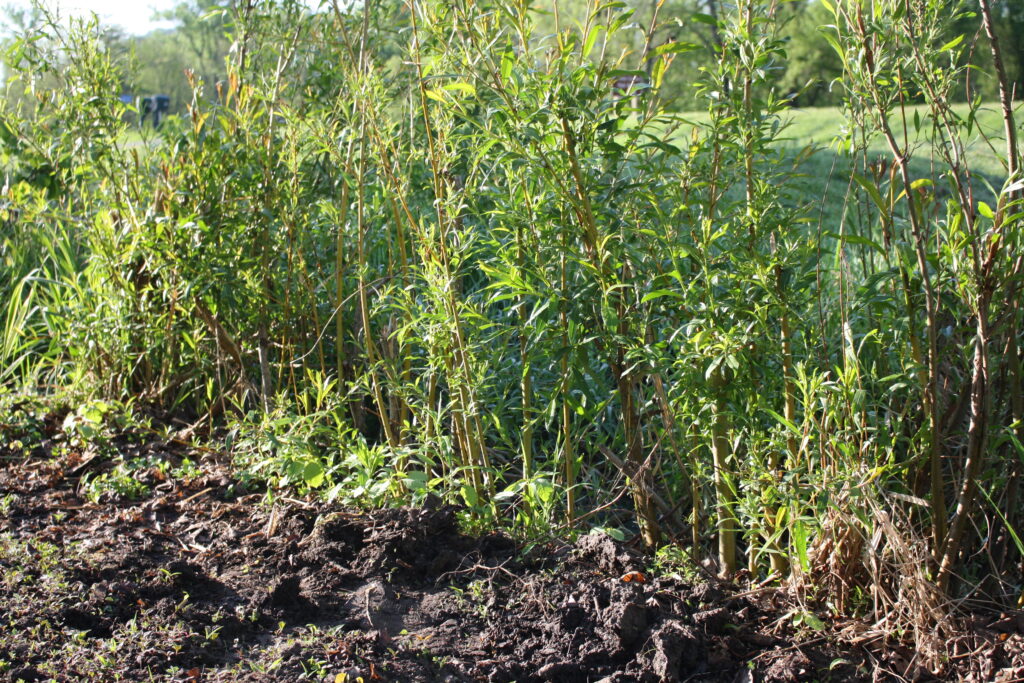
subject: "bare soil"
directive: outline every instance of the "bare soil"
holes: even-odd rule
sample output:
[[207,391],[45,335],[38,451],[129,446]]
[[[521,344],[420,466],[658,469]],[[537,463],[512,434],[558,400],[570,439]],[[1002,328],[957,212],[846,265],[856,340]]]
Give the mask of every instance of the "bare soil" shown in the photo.
[[[30,458],[0,449],[0,681],[229,681],[570,681],[845,681],[935,677],[913,665],[914,653],[896,643],[852,645],[842,636],[844,623],[821,615],[814,628],[795,616],[809,609],[781,590],[722,583],[696,572],[652,571],[650,560],[604,535],[582,535],[576,542],[525,546],[499,533],[470,538],[459,530],[457,509],[439,504],[362,513],[316,502],[280,498],[268,505],[262,493],[244,493],[216,457],[207,454],[200,475],[186,480],[168,478],[157,469],[137,475],[151,486],[144,498],[130,501],[111,494],[91,503],[79,491],[84,473],[102,464],[71,450],[55,454],[45,434]],[[976,655],[951,663],[943,678],[1024,681],[1024,616],[994,617],[970,634]],[[174,442],[124,443],[118,446],[179,463],[187,450]]]

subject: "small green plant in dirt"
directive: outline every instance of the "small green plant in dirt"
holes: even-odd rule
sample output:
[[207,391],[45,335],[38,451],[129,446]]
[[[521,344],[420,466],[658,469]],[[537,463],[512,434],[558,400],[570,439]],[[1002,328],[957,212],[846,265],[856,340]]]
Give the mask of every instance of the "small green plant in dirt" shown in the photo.
[[176,479],[187,481],[195,479],[202,475],[202,471],[198,465],[191,459],[186,457],[182,459],[181,463],[176,467],[171,470],[171,476]]
[[110,453],[110,441],[112,437],[129,426],[133,421],[130,407],[115,401],[92,400],[82,403],[75,411],[68,413],[62,424],[62,431],[67,442],[71,447],[82,450],[92,446],[106,453]]
[[[520,530],[529,536],[540,537],[551,533],[557,528],[556,523],[561,502],[560,488],[556,483],[559,477],[559,473],[550,470],[536,472],[529,478],[516,479],[494,495],[493,501],[498,511],[498,518],[509,521],[512,527]],[[599,529],[620,540],[624,540],[625,536],[620,530],[613,528]]]
[[46,401],[39,397],[9,390],[0,383],[0,439],[2,443],[0,450],[5,450],[14,455],[26,454],[43,440],[46,411]]
[[325,659],[320,659],[315,657],[311,657],[301,662],[304,675],[311,680],[329,680],[328,675],[330,672],[330,662]]
[[318,489],[328,483],[328,461],[321,454],[335,441],[335,433],[329,430],[317,416],[301,416],[279,404],[273,413],[262,415],[251,413],[233,427],[233,434],[241,435],[236,441],[232,440],[233,461],[243,481],[264,481],[273,488],[295,487],[304,491]]
[[803,632],[805,636],[810,633],[823,631],[828,628],[824,621],[814,613],[808,610],[794,610],[789,615],[792,624],[798,631]]
[[704,578],[704,572],[694,560],[692,549],[685,549],[676,545],[667,545],[657,549],[651,568],[652,575],[663,575],[672,576],[689,583],[694,583]]
[[467,584],[464,590],[460,593],[460,597],[465,598],[472,606],[476,614],[483,619],[486,619],[489,611],[488,593],[490,589],[490,583],[482,579],[475,579]]
[[165,568],[161,567],[158,571],[159,571],[159,580],[164,583],[169,585],[174,583],[180,575],[180,572],[173,572]]
[[422,472],[400,472],[393,467],[393,462],[385,448],[367,443],[357,435],[353,434],[351,439],[341,445],[343,454],[338,473],[342,478],[326,492],[326,500],[335,500],[362,508],[380,507],[396,500],[405,485],[423,490],[430,484]]
[[18,496],[15,494],[5,494],[0,500],[0,516],[8,516],[13,506],[18,501]]
[[115,499],[133,501],[144,497],[150,490],[150,486],[136,478],[140,471],[139,467],[133,467],[130,463],[118,462],[110,471],[98,473],[88,473],[83,477],[81,488],[86,498],[95,503],[103,499],[104,494],[111,494]]
[[431,495],[443,494],[451,480],[433,474],[437,462],[420,453],[396,452],[383,445],[369,443],[365,436],[348,426],[338,413],[339,407],[321,395],[318,400],[291,405],[281,396],[274,411],[268,415],[253,413],[234,424],[229,441],[233,461],[242,482],[264,482],[272,489],[294,489],[302,493],[320,493],[325,499],[363,508],[381,507],[396,502],[420,503]]
[[45,541],[35,540],[30,543],[6,534],[0,538],[3,542],[0,546],[0,557],[8,566],[16,568],[30,568],[35,576],[43,575],[57,571],[61,568],[65,550],[55,544]]

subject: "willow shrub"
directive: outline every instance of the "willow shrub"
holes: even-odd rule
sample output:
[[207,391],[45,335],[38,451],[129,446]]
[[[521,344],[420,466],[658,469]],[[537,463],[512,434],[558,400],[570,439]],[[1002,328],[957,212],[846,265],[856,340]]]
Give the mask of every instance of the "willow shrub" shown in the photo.
[[[8,383],[48,383],[107,398],[137,397],[194,419],[196,429],[231,424],[229,447],[249,475],[365,506],[417,500],[431,492],[465,504],[468,521],[540,533],[590,525],[637,532],[648,547],[686,538],[698,560],[714,538],[719,569],[833,585],[836,609],[896,599],[908,561],[947,592],[952,574],[988,571],[972,552],[998,542],[997,568],[1021,561],[1014,533],[1021,506],[1012,474],[1020,469],[1019,188],[1015,147],[991,198],[963,165],[962,142],[979,133],[945,104],[951,81],[939,74],[964,48],[926,26],[954,17],[935,3],[886,12],[849,2],[836,7],[829,38],[844,57],[851,143],[836,150],[793,150],[785,141],[786,100],[772,86],[787,55],[774,4],[743,1],[721,16],[696,92],[708,105],[695,122],[672,112],[657,91],[676,54],[705,48],[672,42],[654,46],[625,3],[592,3],[579,24],[554,13],[555,33],[538,33],[535,6],[519,0],[486,2],[370,2],[358,8],[256,3],[233,14],[234,44],[222,83],[195,82],[190,112],[139,143],[129,129],[133,113],[114,96],[132,70],[103,49],[96,25],[52,26],[19,42],[14,63],[27,96],[2,116],[5,155],[4,290],[12,299],[2,349]],[[822,223],[800,176],[808,156],[842,154],[856,170],[837,224]],[[868,158],[865,144],[877,131],[896,142],[891,163]],[[998,541],[978,536],[965,521],[988,515],[1003,532]],[[911,165],[903,127],[935,158],[931,165]],[[923,117],[900,116],[912,99],[928,104]],[[993,590],[1005,597],[1021,590],[1008,578]],[[989,392],[976,401],[962,398],[983,385]]]

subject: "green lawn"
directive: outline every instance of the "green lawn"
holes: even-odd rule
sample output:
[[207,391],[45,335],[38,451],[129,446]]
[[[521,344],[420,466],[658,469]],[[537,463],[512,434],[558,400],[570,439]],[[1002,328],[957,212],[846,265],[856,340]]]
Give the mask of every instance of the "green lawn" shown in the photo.
[[[811,214],[816,220],[820,216],[822,231],[839,232],[845,215],[849,217],[850,208],[844,200],[855,164],[840,144],[846,133],[845,117],[839,108],[823,108],[795,109],[787,115],[787,125],[783,134],[783,144],[795,151],[812,144],[817,150],[800,165],[799,193],[802,199],[812,204]],[[992,203],[993,191],[999,190],[1006,173],[1002,160],[1004,140],[1002,116],[995,102],[982,107],[971,130],[963,133],[969,167],[974,175],[978,197]],[[919,131],[915,126],[915,112],[924,121],[924,107],[913,107],[908,110],[906,127],[900,115],[891,122],[902,143],[904,132],[911,145],[911,168],[915,178],[932,178],[937,185],[943,183],[936,171],[944,166],[936,156],[930,140],[930,130],[924,124]],[[892,156],[882,135],[878,133],[867,141],[867,156],[869,160],[882,159],[891,164]],[[968,105],[958,105],[956,109],[961,118],[968,115]]]
[[[848,129],[842,110],[836,107],[793,108],[783,116],[785,127],[780,137],[781,143],[796,150],[811,145],[819,149],[808,164],[808,171],[822,181],[821,171],[830,169],[840,141],[845,138]],[[964,139],[971,171],[993,180],[1005,177],[1005,168],[1000,158],[1003,154],[1003,120],[997,102],[991,102],[982,106],[971,131],[964,131]],[[922,105],[909,107],[906,116],[907,139],[912,143],[912,159],[915,169],[925,174],[930,174],[932,151],[929,140],[930,132],[924,122],[926,108]],[[883,137],[879,133],[867,141],[867,152],[869,159],[880,157],[891,161],[891,155]],[[708,120],[705,112],[690,112],[681,115],[686,121],[697,124]],[[902,138],[904,127],[901,114],[892,118],[893,130]],[[954,105],[955,112],[962,117],[968,116],[968,104]],[[1024,120],[1024,103],[1017,107],[1018,130]],[[923,122],[920,130],[915,129],[915,113]],[[841,178],[844,184],[849,178],[848,167]],[[688,133],[689,127],[683,126],[679,134]],[[841,161],[836,166],[838,171],[845,164]]]
[[[848,193],[855,185],[852,179],[853,169],[864,167],[855,163],[842,144],[848,130],[842,109],[835,107],[791,109],[784,115],[785,125],[779,143],[792,152],[791,158],[795,160],[798,152],[811,145],[813,153],[805,155],[798,168],[798,175],[787,187],[794,199],[806,206],[812,229],[825,233],[859,233],[867,227],[858,227],[858,207],[854,201],[847,201]],[[997,102],[983,105],[969,131],[965,128],[963,135],[969,168],[974,177],[977,198],[992,204],[1007,174],[1001,158],[1004,153],[1003,121]],[[911,170],[915,178],[932,178],[941,194],[945,182],[937,173],[943,166],[930,142],[931,132],[925,123],[925,106],[908,108],[905,127],[902,115],[892,118],[892,127],[902,142],[905,129],[907,141],[911,143]],[[866,156],[869,161],[882,159],[891,164],[892,156],[882,135],[877,133],[867,141]],[[698,124],[707,121],[707,113],[682,114],[687,123]],[[964,119],[969,113],[968,105],[955,106],[956,113]],[[690,126],[683,125],[676,134],[677,138],[689,134]],[[1024,121],[1024,106],[1018,106],[1017,122]],[[915,113],[923,124],[915,128]],[[881,235],[866,235],[879,241]]]
[[[977,115],[973,130],[964,132],[964,138],[971,167],[973,171],[990,176],[1001,176],[1005,170],[999,159],[1004,138],[1002,117],[996,102],[984,104]],[[794,109],[789,116],[784,136],[787,144],[801,147],[810,144],[828,147],[834,146],[836,138],[845,135],[845,123],[842,111],[834,107]],[[906,116],[906,128],[909,140],[913,145],[915,158],[920,161],[929,159],[930,153],[929,144],[930,130],[923,124],[926,111],[924,106],[909,107]],[[871,155],[879,154],[889,157],[889,150],[880,133],[869,140],[868,150]],[[892,118],[893,129],[900,135],[904,129],[902,114]],[[968,115],[968,105],[962,104],[953,107],[963,119]],[[921,118],[922,126],[920,130],[915,129],[915,114]],[[1018,105],[1018,122],[1021,121],[1021,107]],[[997,148],[994,152],[989,143]]]

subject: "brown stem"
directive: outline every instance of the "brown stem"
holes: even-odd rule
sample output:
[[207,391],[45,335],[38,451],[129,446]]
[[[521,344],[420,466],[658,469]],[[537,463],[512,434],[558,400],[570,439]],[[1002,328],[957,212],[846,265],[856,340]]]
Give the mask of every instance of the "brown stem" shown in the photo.
[[728,461],[730,446],[728,434],[730,428],[727,402],[720,397],[716,402],[711,431],[714,468],[714,480],[717,497],[718,543],[719,568],[721,573],[726,576],[734,574],[737,568],[736,548],[737,522],[734,511],[735,495],[730,475],[731,470]]
[[[931,278],[927,256],[925,228],[915,198],[908,149],[897,141],[888,119],[888,111],[879,92],[872,72],[868,79],[868,89],[876,110],[877,123],[884,137],[899,173],[903,187],[915,254],[924,289],[927,326],[928,352],[927,361],[928,381],[924,389],[924,400],[928,413],[930,432],[930,465],[933,554],[938,559],[946,535],[945,530],[946,510],[941,471],[941,439],[937,400],[938,386],[937,298]],[[861,17],[854,25],[858,27],[859,37],[864,45],[865,60],[869,69],[874,72],[873,42],[866,31]]]
[[968,430],[968,442],[963,481],[958,497],[956,509],[950,525],[936,581],[938,588],[943,592],[947,592],[960,551],[968,519],[973,509],[977,488],[977,478],[981,469],[987,437],[988,417],[987,409],[988,395],[988,358],[987,354],[988,332],[987,296],[983,295],[977,313],[976,333],[972,374],[970,422]]

